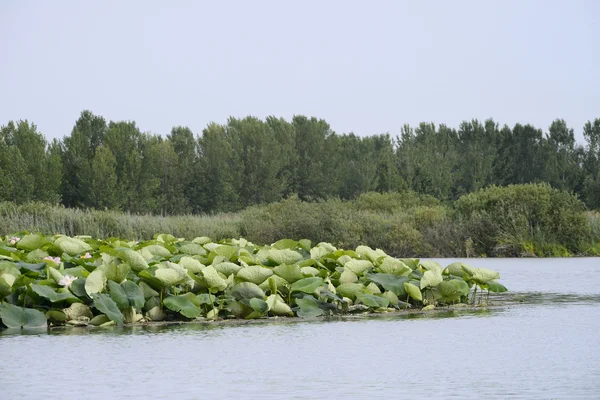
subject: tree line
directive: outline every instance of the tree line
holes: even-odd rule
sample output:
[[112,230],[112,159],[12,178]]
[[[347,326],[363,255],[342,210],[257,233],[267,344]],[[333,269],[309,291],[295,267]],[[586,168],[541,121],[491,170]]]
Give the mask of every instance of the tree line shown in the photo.
[[298,115],[289,120],[269,116],[264,120],[253,117],[231,118],[224,124],[211,123],[198,136],[184,126],[175,126],[166,137],[141,131],[133,121],[109,121],[86,110],[81,113],[70,134],[62,139],[49,141],[28,121],[9,122],[0,129],[0,200],[20,204],[30,201],[42,201],[72,207],[116,210],[166,215],[236,211],[252,205],[274,202],[295,195],[304,200],[331,198],[352,199],[365,192],[396,192],[409,189],[447,201],[488,186],[541,182],[576,193],[591,208],[600,210],[600,118],[586,122],[583,131],[585,145],[576,143],[573,130],[561,118],[553,121],[547,132],[530,125],[501,126],[492,119],[465,121],[457,128],[424,122],[415,127],[404,125],[396,138],[387,133],[363,137],[352,134],[336,134],[325,120]]

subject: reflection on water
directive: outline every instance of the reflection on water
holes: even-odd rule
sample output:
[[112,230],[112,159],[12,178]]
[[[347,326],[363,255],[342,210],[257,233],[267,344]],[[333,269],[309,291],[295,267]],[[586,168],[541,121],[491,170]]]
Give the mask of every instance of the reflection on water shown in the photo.
[[569,260],[569,281],[566,285],[559,276],[564,276],[564,262],[537,260],[516,261],[478,260],[470,264],[499,269],[504,283],[512,291],[492,298],[492,307],[468,309],[441,308],[433,312],[378,316],[373,318],[344,317],[304,321],[298,320],[250,324],[187,324],[168,326],[143,326],[90,330],[75,328],[40,332],[3,332],[0,336],[0,399],[45,398],[129,399],[149,397],[187,399],[212,398],[376,398],[597,398],[600,388],[600,278],[596,259]]

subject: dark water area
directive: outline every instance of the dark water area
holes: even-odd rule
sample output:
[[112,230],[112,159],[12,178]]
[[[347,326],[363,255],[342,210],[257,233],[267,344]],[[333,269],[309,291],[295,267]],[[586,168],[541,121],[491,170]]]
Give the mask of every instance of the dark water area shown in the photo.
[[[240,325],[190,325],[83,330],[77,329],[18,334],[7,332],[0,333],[0,399],[101,399],[174,398],[181,399],[234,398],[289,399],[300,398],[433,398],[437,399],[458,398],[600,399],[600,259],[578,259],[490,259],[466,260],[473,266],[497,269],[510,292],[502,296],[491,296],[505,306],[473,310],[443,310],[438,312],[377,317]],[[438,260],[445,265],[455,260]]]

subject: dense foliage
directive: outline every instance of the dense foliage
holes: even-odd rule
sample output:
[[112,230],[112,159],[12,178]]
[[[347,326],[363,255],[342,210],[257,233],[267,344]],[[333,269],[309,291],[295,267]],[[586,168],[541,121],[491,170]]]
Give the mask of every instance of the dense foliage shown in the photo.
[[600,209],[600,118],[584,125],[585,146],[576,144],[573,130],[562,120],[554,121],[546,133],[530,125],[501,126],[492,120],[463,122],[457,129],[423,122],[417,127],[404,126],[396,139],[387,134],[361,137],[352,134],[335,134],[325,120],[296,116],[290,121],[273,117],[262,120],[253,117],[231,118],[223,125],[211,123],[197,136],[187,127],[174,127],[166,137],[141,132],[134,122],[108,122],[102,117],[84,110],[69,135],[49,143],[33,124],[27,121],[11,122],[0,129],[0,199],[21,204],[33,200],[74,207],[169,215],[238,211],[252,205],[276,202],[295,194],[302,200],[337,198],[353,199],[366,192],[394,192],[408,189],[447,201],[492,185],[502,186],[547,181],[552,187],[576,193],[591,208]]
[[501,276],[494,271],[457,262],[444,269],[436,262],[394,258],[367,246],[359,246],[354,250],[342,250],[323,242],[312,248],[309,240],[282,239],[269,246],[256,246],[244,239],[230,239],[216,243],[207,237],[198,237],[190,241],[167,234],[160,234],[147,242],[125,241],[115,238],[102,241],[90,237],[46,236],[35,234],[7,236],[0,244],[0,321],[7,328],[44,328],[50,325],[123,325],[148,321],[241,318],[251,319],[272,316],[314,317],[355,312],[386,312],[415,307],[432,307],[460,303],[480,304],[487,301],[481,292],[503,292],[507,289],[496,281]]
[[526,184],[486,188],[460,198],[457,202],[444,204],[430,195],[419,195],[411,191],[383,193],[365,193],[350,201],[335,199],[306,202],[294,196],[284,200],[266,205],[252,206],[240,212],[213,215],[161,216],[127,214],[121,212],[72,209],[40,203],[17,205],[13,203],[0,203],[0,234],[9,234],[25,230],[47,234],[88,235],[99,238],[119,237],[131,240],[149,240],[157,232],[170,232],[179,237],[209,236],[216,240],[234,237],[244,237],[257,244],[273,243],[282,237],[310,239],[313,243],[326,242],[342,248],[355,248],[362,245],[383,249],[388,254],[399,257],[543,256],[600,255],[600,214],[583,211],[585,205],[573,195],[551,187],[547,184]]

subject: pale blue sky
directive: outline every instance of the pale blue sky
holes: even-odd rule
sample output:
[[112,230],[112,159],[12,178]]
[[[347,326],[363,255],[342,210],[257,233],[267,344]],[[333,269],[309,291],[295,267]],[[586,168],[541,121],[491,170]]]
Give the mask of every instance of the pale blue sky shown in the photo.
[[113,120],[135,120],[142,130],[166,135],[174,125],[187,125],[197,134],[211,121],[224,123],[228,116],[290,116],[301,113],[326,119],[337,133],[353,132],[363,135],[388,132],[395,136],[403,123],[431,121],[457,127],[461,120],[492,117],[502,123],[529,122],[546,129],[554,118],[565,118],[582,141],[581,128],[586,120],[600,117],[600,1],[247,1],[33,1],[5,0],[0,3],[0,126],[17,119],[30,119],[49,138],[68,135],[83,108]]

